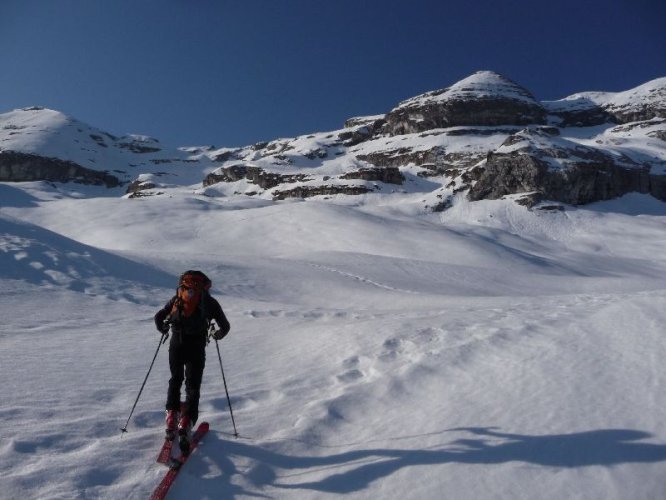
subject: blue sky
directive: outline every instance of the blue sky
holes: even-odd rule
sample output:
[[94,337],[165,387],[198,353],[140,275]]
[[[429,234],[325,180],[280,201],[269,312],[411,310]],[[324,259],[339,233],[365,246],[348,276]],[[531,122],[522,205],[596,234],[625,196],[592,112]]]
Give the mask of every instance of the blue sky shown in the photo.
[[269,139],[337,129],[351,116],[385,113],[403,99],[452,84],[478,70],[494,70],[530,89],[538,99],[557,99],[582,90],[622,91],[666,74],[666,3],[662,0],[466,0],[235,0],[0,0],[0,112],[36,104],[57,109],[114,134],[136,133],[150,135],[172,145],[238,146]]

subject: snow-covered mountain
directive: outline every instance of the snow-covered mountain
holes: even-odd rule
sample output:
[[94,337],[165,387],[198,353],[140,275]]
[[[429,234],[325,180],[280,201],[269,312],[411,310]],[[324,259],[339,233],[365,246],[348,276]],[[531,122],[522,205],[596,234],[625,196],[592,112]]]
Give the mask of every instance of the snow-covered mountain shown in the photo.
[[[139,172],[159,177],[163,170],[171,170],[167,176],[179,179],[179,185],[199,183],[205,167],[213,164],[204,157],[193,159],[192,148],[171,148],[162,146],[158,140],[146,136],[132,135],[117,137],[53,110],[37,107],[13,111],[0,115],[0,179],[7,181],[45,180],[58,182],[69,181],[87,184],[114,186],[125,184],[140,176]],[[194,164],[201,168],[197,171],[188,167]]]
[[454,195],[465,191],[474,200],[528,192],[522,203],[532,205],[542,199],[573,204],[582,204],[617,197],[629,192],[649,193],[664,202],[666,193],[666,77],[620,93],[584,92],[553,102],[538,102],[527,89],[491,71],[481,71],[447,88],[405,100],[385,115],[350,119],[344,129],[288,139],[278,139],[241,148],[173,148],[162,146],[157,140],[137,135],[117,138],[51,110],[30,108],[0,115],[0,180],[76,180],[90,184],[125,185],[132,196],[160,194],[171,188],[189,187],[209,196],[252,196],[275,200],[318,196],[387,194],[404,193],[406,200],[419,198],[423,208],[439,210],[450,205]]
[[[148,498],[166,470],[154,461],[162,442],[169,359],[151,318],[173,294],[180,272],[202,268],[233,327],[219,347],[240,438],[234,438],[217,351],[209,345],[199,410],[212,429],[180,473],[168,498],[391,499],[565,499],[655,500],[666,492],[666,337],[666,206],[654,180],[664,177],[664,117],[658,94],[663,78],[621,94],[588,94],[541,104],[525,90],[494,73],[482,72],[444,90],[407,100],[385,115],[350,119],[343,129],[237,148],[173,147],[143,136],[115,137],[49,109],[23,109],[0,115],[0,367],[0,498],[97,499]],[[486,102],[485,123],[463,121],[468,102]],[[156,360],[124,437],[120,435],[154,355]]]

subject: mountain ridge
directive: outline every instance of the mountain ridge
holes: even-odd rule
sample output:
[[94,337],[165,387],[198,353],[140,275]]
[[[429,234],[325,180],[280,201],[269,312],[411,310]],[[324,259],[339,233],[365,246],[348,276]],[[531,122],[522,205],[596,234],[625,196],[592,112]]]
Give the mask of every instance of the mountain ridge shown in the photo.
[[[648,193],[665,202],[666,128],[666,78],[659,78],[623,92],[580,92],[556,101],[537,101],[528,89],[493,71],[480,71],[447,87],[404,100],[384,115],[349,118],[342,129],[257,143],[239,148],[189,147],[172,148],[150,137],[135,135],[116,137],[51,109],[32,107],[0,114],[0,180],[8,182],[40,180],[55,182],[71,181],[111,187],[125,185],[127,197],[146,197],[185,187],[207,196],[254,196],[270,200],[347,195],[368,196],[398,193],[421,199],[424,209],[444,210],[460,192],[473,200],[525,193],[528,207],[542,200],[579,204],[611,198],[633,191]],[[507,143],[515,144],[532,136],[531,147],[507,149]],[[502,185],[503,189],[488,188],[489,184]],[[500,156],[503,168],[494,168]]]

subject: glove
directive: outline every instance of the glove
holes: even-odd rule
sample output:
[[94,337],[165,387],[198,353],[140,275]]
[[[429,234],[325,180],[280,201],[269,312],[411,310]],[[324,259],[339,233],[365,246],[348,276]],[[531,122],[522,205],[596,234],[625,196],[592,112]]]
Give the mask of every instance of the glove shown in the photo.
[[221,330],[215,330],[217,331],[213,332],[212,337],[216,340],[221,340],[226,336],[228,332],[224,332]]
[[166,322],[164,322],[160,325],[155,325],[157,326],[157,330],[163,335],[168,334],[170,329],[170,323]]

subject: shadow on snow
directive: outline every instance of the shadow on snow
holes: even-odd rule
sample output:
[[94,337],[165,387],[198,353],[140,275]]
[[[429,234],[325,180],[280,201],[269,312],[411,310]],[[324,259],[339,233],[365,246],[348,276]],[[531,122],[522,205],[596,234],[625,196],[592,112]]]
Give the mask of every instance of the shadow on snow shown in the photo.
[[[240,486],[232,484],[230,480],[235,474],[241,473],[258,488],[269,486],[282,489],[302,489],[341,494],[357,492],[405,467],[453,463],[487,465],[520,462],[555,468],[574,468],[592,466],[609,466],[631,463],[652,463],[666,461],[666,445],[638,442],[651,436],[646,432],[623,429],[607,429],[559,435],[529,435],[502,433],[490,427],[452,429],[444,432],[468,432],[469,437],[426,449],[396,449],[384,448],[359,450],[324,456],[292,456],[275,452],[261,447],[245,444],[241,441],[224,440],[212,433],[207,439],[206,453],[224,473],[220,476],[200,481],[210,482],[210,490],[202,484],[202,491],[214,491],[226,497],[240,494],[260,497],[264,495],[246,491]],[[248,471],[237,471],[232,457],[246,457],[257,463]],[[293,478],[308,474],[326,475],[314,481],[292,482]],[[344,467],[343,473],[336,471]]]
[[103,279],[121,280],[145,286],[162,287],[171,287],[176,278],[169,274],[147,265],[78,242],[38,226],[7,217],[0,216],[0,279],[11,279],[22,280],[37,285],[51,285],[62,286],[75,291],[85,291],[92,281]]

